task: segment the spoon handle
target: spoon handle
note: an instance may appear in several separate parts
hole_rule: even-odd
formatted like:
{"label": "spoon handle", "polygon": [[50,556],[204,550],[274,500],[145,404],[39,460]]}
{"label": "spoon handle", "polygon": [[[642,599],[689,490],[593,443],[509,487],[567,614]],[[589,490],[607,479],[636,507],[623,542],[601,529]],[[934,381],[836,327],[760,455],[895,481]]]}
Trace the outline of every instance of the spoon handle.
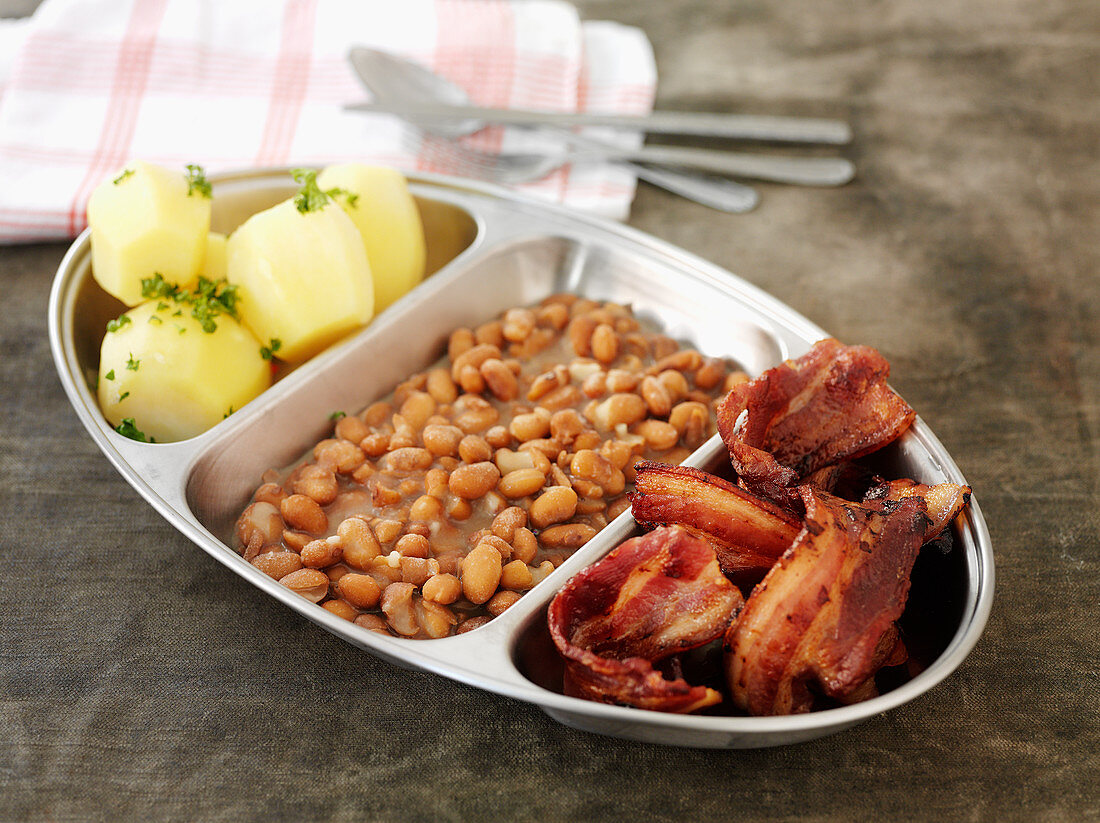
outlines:
{"label": "spoon handle", "polygon": [[638,178],[690,200],[724,212],[741,213],[750,211],[757,205],[759,197],[755,189],[728,179],[678,171],[671,169],[659,169],[633,163],[625,163]]}

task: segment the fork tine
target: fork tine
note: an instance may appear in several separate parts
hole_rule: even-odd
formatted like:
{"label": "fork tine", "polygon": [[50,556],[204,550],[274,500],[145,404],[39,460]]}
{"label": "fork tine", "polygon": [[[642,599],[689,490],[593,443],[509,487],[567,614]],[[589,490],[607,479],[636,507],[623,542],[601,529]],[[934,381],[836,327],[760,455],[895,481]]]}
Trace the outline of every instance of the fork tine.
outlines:
{"label": "fork tine", "polygon": [[426,134],[414,129],[405,129],[404,141],[408,150],[433,167],[433,171],[492,182],[501,182],[494,156],[459,144],[451,140]]}

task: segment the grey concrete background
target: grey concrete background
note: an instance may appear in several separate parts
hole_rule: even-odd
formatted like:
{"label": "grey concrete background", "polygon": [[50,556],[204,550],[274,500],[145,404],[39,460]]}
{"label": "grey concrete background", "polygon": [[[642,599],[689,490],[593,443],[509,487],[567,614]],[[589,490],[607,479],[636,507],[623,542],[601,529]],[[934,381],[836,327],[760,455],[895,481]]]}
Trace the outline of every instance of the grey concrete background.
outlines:
{"label": "grey concrete background", "polygon": [[[583,16],[640,24],[654,41],[660,74],[659,105],[838,116],[853,122],[859,178],[844,189],[819,191],[763,185],[764,204],[750,216],[723,216],[643,186],[630,223],[730,269],[782,299],[843,340],[878,346],[893,362],[893,383],[936,431],[971,481],[991,527],[998,566],[997,602],[985,636],[957,674],[913,703],[834,737],[792,747],[740,752],[694,751],[621,742],[571,731],[532,708],[427,675],[400,670],[350,648],[252,590],[177,534],[124,483],[81,430],[54,375],[46,334],[47,289],[65,246],[58,244],[0,248],[0,398],[0,820],[118,819],[643,820],[1100,820],[1100,619],[1100,540],[1097,511],[1100,298],[1098,224],[1100,6],[1091,0],[971,0],[942,4],[900,0],[674,1],[582,0]],[[0,12],[25,13],[34,3],[3,1]]]}

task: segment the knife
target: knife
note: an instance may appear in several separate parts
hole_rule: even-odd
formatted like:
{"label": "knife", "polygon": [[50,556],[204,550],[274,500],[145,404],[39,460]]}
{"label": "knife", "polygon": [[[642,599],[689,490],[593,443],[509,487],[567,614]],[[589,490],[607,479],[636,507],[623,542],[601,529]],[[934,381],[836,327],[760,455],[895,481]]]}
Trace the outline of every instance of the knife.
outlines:
{"label": "knife", "polygon": [[342,108],[347,111],[396,115],[401,118],[447,122],[459,120],[477,120],[490,124],[534,127],[546,125],[562,128],[591,127],[610,127],[654,133],[797,143],[844,145],[852,141],[851,127],[846,122],[830,119],[734,114],[659,111],[643,116],[534,111],[518,109],[501,109],[416,102],[391,102],[349,103]]}

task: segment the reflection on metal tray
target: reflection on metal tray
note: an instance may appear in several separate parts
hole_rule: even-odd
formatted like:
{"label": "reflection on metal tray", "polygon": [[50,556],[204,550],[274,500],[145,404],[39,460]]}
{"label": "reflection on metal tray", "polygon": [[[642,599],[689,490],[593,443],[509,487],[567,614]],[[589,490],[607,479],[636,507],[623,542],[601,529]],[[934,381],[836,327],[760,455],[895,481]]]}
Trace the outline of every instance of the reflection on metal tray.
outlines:
{"label": "reflection on metal tray", "polygon": [[[688,340],[707,355],[732,358],[753,375],[805,350],[826,333],[784,305],[733,275],[687,253],[627,228],[535,203],[490,187],[442,177],[411,177],[428,236],[430,278],[360,332],[290,373],[264,394],[203,435],[180,443],[153,445],[134,442],[115,433],[99,411],[92,386],[104,323],[123,309],[91,279],[88,232],[75,241],[56,275],[49,311],[51,343],[61,380],[82,424],[125,479],[183,534],[253,585],[343,639],[396,664],[431,671],[497,693],[536,704],[562,723],[603,734],[670,745],[740,748],[794,743],[844,729],[922,694],[955,670],[976,642],[988,617],[993,593],[993,562],[989,536],[976,499],[955,525],[955,551],[929,573],[915,572],[910,617],[929,626],[935,660],[915,678],[865,703],[790,717],[679,716],[584,701],[561,694],[556,658],[543,627],[546,604],[569,577],[636,531],[627,511],[499,617],[473,632],[437,640],[410,640],[371,633],[303,599],[248,563],[227,545],[235,521],[265,468],[290,463],[322,436],[332,409],[359,409],[390,391],[398,381],[438,358],[453,327],[478,324],[509,307],[533,303],[558,290],[624,303],[675,338]],[[285,169],[225,175],[216,182],[214,229],[229,232],[249,215],[294,193]],[[926,483],[966,481],[940,443],[920,419],[883,457],[897,473]],[[725,448],[715,436],[688,459],[692,466],[716,466]],[[953,591],[951,609],[929,618],[928,592]]]}

